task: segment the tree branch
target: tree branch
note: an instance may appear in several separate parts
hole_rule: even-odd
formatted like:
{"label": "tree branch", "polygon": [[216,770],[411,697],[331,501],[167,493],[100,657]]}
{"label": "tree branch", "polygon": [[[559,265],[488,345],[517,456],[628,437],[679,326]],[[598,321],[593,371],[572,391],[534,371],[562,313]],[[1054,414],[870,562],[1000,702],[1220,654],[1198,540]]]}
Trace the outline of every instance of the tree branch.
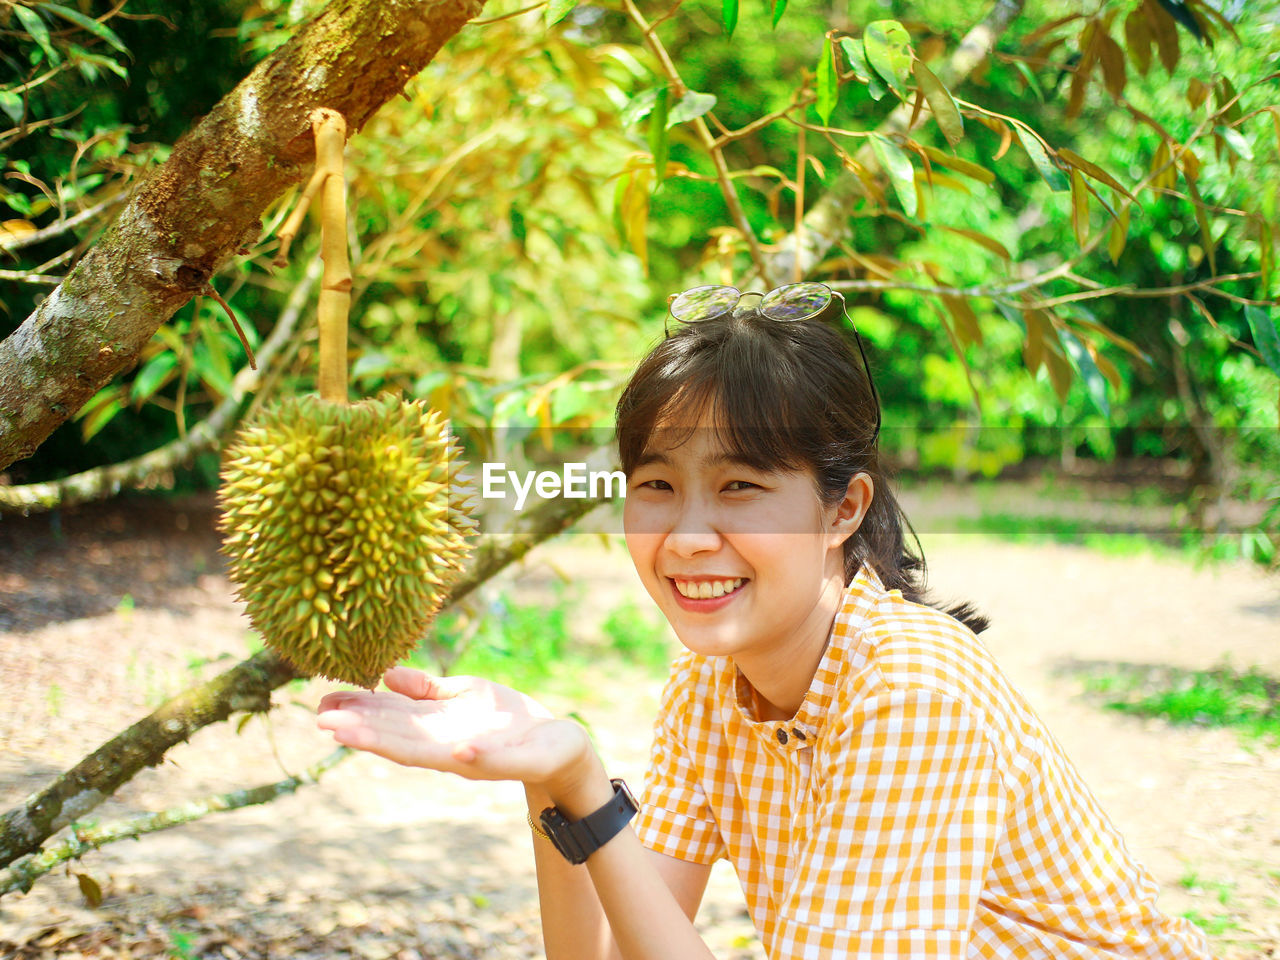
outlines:
{"label": "tree branch", "polygon": [[234,711],[264,712],[271,707],[270,691],[299,675],[293,667],[273,652],[263,651],[207,682],[183,692],[97,749],[46,787],[0,817],[0,868],[12,864],[17,858],[37,851],[46,839],[70,823],[85,816],[141,770],[159,763],[170,748],[189,739],[195,732],[213,722],[224,720]]}
{"label": "tree branch", "polygon": [[271,802],[282,796],[294,793],[299,787],[317,783],[320,777],[352,753],[351,747],[340,747],[301,773],[270,784],[223,793],[185,803],[169,809],[86,829],[76,829],[59,843],[47,850],[18,859],[0,877],[0,896],[13,891],[28,892],[36,880],[61,863],[78,858],[109,843],[124,839],[135,839],[143,835],[196,821],[215,812],[223,812]]}
{"label": "tree branch", "polygon": [[208,417],[195,426],[182,437],[133,459],[88,470],[59,480],[0,488],[0,513],[43,511],[109,497],[128,487],[142,487],[152,478],[189,460],[198,454],[219,448],[223,438],[235,425],[245,397],[258,389],[264,378],[264,372],[278,353],[291,339],[320,272],[320,262],[316,259],[291,293],[274,328],[259,351],[260,371],[245,367],[236,376],[227,395]]}
{"label": "tree branch", "polygon": [[341,112],[356,131],[434,57],[441,46],[483,8],[483,0],[335,0],[263,62],[174,147],[169,158],[140,186],[118,218],[70,274],[0,346],[0,470],[25,457],[113,377],[133,365],[156,328],[196,294],[228,259],[257,240],[262,212],[287,188],[301,180],[315,156],[309,115],[321,105]]}
{"label": "tree branch", "polygon": [[[264,650],[211,680],[179,694],[99,748],[46,787],[0,817],[0,868],[12,865],[18,858],[36,854],[51,835],[86,815],[145,767],[158,764],[171,747],[188,739],[203,726],[224,720],[236,711],[263,712],[270,708],[272,690],[300,676],[293,666],[273,651]],[[448,601],[451,605],[510,564],[524,556],[537,544],[558,534],[600,502],[589,499],[556,498],[525,511],[514,530],[486,537]]]}

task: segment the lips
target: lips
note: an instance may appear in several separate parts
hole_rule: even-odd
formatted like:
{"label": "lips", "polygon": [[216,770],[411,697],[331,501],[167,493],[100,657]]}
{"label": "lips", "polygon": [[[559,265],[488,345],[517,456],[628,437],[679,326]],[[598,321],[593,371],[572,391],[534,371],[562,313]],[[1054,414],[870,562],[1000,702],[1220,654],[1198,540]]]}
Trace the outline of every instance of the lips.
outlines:
{"label": "lips", "polygon": [[703,600],[723,597],[736,591],[746,582],[744,578],[730,578],[690,580],[672,577],[671,580],[679,594],[683,597],[694,600]]}

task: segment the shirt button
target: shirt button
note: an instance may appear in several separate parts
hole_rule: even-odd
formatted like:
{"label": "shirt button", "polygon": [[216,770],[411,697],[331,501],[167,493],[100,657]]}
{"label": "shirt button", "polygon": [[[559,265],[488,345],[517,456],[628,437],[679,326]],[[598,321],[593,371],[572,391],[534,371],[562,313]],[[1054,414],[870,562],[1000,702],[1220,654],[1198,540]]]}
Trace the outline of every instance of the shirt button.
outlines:
{"label": "shirt button", "polygon": [[789,739],[787,733],[783,728],[778,728],[776,732],[776,738],[780,744],[785,745]]}
{"label": "shirt button", "polygon": [[791,732],[794,737],[801,741],[806,741],[806,736],[803,730],[799,728],[793,728]]}

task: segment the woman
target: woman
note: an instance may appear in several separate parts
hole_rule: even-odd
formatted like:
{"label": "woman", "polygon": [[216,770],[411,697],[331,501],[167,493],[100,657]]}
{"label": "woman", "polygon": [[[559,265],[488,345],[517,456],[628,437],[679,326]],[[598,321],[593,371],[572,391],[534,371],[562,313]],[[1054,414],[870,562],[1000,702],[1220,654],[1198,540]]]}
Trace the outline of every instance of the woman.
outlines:
{"label": "woman", "polygon": [[338,741],[406,763],[474,778],[521,780],[528,797],[548,958],[680,958],[711,956],[692,925],[713,861],[731,859],[769,957],[1205,957],[1208,953],[1197,929],[1156,911],[1154,889],[1057,745],[975,636],[987,624],[968,607],[938,610],[922,595],[923,562],[906,547],[904,519],[878,463],[879,406],[869,370],[826,319],[843,305],[821,284],[798,284],[749,302],[732,287],[695,288],[672,301],[679,326],[641,363],[618,404],[618,440],[628,487],[624,521],[629,551],[646,588],[684,645],[664,693],[640,816],[624,785],[611,781],[584,731],[516,692],[476,678],[433,679],[399,667],[386,674],[389,693],[340,693],[324,698],[320,722]]}

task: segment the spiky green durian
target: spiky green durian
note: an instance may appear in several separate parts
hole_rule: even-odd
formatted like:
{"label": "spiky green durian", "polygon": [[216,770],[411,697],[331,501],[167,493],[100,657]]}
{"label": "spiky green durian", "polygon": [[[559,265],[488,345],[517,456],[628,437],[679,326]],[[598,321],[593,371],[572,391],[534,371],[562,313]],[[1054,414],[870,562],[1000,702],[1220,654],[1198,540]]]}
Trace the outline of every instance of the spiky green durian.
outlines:
{"label": "spiky green durian", "polygon": [[423,404],[386,397],[339,405],[313,397],[293,398],[267,408],[238,434],[226,453],[221,491],[223,549],[230,559],[229,573],[266,643],[303,671],[372,688],[384,671],[415,648],[461,570],[475,525],[470,516],[470,485],[459,473],[464,466],[442,418]]}

